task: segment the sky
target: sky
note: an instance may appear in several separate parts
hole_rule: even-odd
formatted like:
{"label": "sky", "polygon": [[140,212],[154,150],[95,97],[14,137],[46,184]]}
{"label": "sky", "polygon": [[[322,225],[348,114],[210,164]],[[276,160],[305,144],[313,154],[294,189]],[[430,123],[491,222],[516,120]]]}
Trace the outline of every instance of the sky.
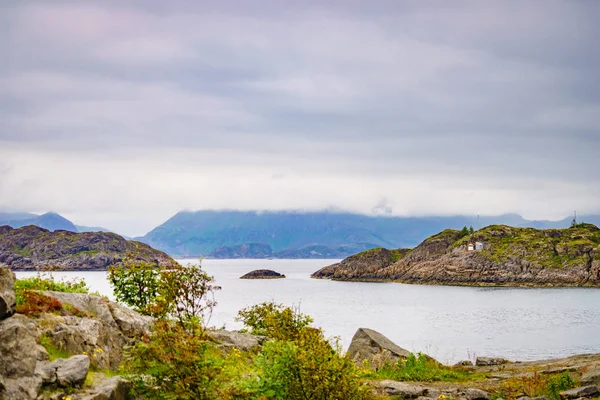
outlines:
{"label": "sky", "polygon": [[515,212],[532,219],[561,219],[576,210],[582,214],[600,212],[600,4],[598,0],[414,1],[176,1],[151,0],[57,1],[2,1],[0,13],[0,210],[56,211],[79,224],[105,227],[127,235],[142,235],[181,209],[302,210],[336,209],[369,214],[414,215],[497,214]]}

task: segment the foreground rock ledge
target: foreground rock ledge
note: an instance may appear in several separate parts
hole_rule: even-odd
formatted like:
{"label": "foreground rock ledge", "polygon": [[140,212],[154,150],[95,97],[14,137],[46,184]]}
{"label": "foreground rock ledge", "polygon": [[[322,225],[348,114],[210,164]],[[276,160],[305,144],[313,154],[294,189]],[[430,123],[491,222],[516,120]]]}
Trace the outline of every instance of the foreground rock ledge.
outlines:
{"label": "foreground rock ledge", "polygon": [[266,269],[262,269],[258,270],[255,270],[248,273],[240,277],[240,279],[281,279],[286,277],[286,276],[275,271]]}

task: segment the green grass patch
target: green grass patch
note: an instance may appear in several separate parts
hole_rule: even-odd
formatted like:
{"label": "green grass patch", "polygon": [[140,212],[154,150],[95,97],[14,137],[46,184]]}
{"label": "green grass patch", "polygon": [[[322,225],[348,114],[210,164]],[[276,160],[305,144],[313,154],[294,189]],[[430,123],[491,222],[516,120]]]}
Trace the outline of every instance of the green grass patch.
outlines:
{"label": "green grass patch", "polygon": [[51,338],[43,334],[40,339],[40,344],[45,348],[49,355],[49,361],[53,361],[60,358],[69,358],[71,355],[67,352],[61,349],[54,345]]}
{"label": "green grass patch", "polygon": [[82,293],[89,294],[90,290],[89,288],[83,279],[64,280],[56,281],[51,274],[47,273],[48,274],[40,274],[27,278],[17,279],[15,283],[15,290],[17,305],[23,304],[25,300],[23,293],[26,291],[53,291],[75,293]]}
{"label": "green grass patch", "polygon": [[376,379],[387,379],[399,381],[408,381],[431,382],[435,381],[454,382],[468,381],[486,379],[485,374],[475,372],[459,367],[449,367],[443,365],[421,353],[415,354],[411,354],[404,360],[400,360],[394,364],[386,364],[382,366],[375,371],[369,371],[365,373],[365,378]]}

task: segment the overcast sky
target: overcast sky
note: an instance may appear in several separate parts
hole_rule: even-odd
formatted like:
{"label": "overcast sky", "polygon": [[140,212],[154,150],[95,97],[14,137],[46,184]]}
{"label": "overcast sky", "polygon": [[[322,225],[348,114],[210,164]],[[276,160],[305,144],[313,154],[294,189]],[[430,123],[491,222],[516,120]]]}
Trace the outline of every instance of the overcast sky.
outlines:
{"label": "overcast sky", "polygon": [[600,211],[600,0],[564,1],[241,1],[43,1],[1,1],[0,15],[0,209],[59,212],[79,224],[102,226],[130,235],[143,234],[181,209],[340,209],[365,213],[386,211],[398,215],[495,214],[515,211],[529,218],[559,219],[577,209],[581,214]]}

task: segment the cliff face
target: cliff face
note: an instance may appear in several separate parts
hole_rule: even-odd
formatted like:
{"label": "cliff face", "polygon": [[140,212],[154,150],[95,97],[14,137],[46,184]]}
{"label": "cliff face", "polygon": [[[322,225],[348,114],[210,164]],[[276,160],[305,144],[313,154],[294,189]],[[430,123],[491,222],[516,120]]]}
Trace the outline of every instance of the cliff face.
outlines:
{"label": "cliff face", "polygon": [[[541,230],[529,228],[515,228],[503,225],[493,225],[480,230],[471,236],[461,238],[459,231],[447,230],[427,239],[414,249],[405,252],[401,258],[391,262],[384,250],[364,252],[316,272],[312,276],[316,278],[327,278],[343,280],[376,281],[398,281],[410,283],[468,285],[562,286],[600,286],[600,229],[593,225],[585,224],[576,228]],[[483,251],[468,251],[468,242],[479,242],[483,244]]]}
{"label": "cliff face", "polygon": [[0,263],[4,263],[14,270],[34,270],[41,267],[55,267],[60,270],[104,270],[109,266],[121,264],[126,257],[155,264],[161,266],[170,267],[176,265],[175,261],[163,252],[158,251],[143,243],[128,241],[116,234],[103,232],[77,233],[66,231],[58,231],[52,232],[36,226],[28,226],[16,229],[4,225],[0,229]]}

